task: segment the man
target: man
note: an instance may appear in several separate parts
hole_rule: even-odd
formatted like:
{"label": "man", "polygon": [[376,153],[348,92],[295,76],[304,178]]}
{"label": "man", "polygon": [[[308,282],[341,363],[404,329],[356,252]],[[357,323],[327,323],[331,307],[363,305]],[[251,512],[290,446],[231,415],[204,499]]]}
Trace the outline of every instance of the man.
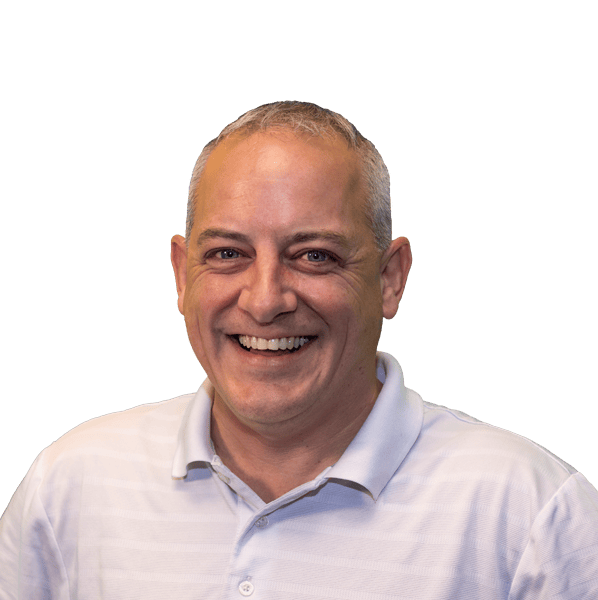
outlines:
{"label": "man", "polygon": [[40,454],[7,510],[0,531],[0,599],[75,598],[256,598],[457,599],[598,598],[598,492],[575,470],[528,440],[479,422],[458,412],[428,403],[404,387],[401,370],[394,358],[376,351],[382,319],[395,316],[411,264],[410,245],[405,237],[391,241],[388,175],[379,153],[343,117],[310,104],[287,102],[263,106],[244,115],[204,148],[191,180],[186,238],[172,238],[172,257],[180,312],[184,315],[190,342],[209,378],[196,394],[103,417],[76,428]]}

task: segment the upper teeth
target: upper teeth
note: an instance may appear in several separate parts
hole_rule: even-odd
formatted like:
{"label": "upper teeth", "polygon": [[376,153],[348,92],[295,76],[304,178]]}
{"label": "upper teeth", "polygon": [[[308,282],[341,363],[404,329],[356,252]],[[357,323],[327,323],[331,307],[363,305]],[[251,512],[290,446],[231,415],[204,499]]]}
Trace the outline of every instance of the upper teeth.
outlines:
{"label": "upper teeth", "polygon": [[261,350],[288,350],[302,346],[310,339],[308,338],[299,336],[268,339],[245,335],[240,335],[239,340],[240,344],[246,347]]}

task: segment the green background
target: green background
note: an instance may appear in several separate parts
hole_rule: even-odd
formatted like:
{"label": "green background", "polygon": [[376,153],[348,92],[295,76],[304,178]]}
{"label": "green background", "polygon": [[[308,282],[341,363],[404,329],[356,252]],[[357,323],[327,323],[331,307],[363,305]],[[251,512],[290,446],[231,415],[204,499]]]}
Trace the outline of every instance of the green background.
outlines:
{"label": "green background", "polygon": [[23,2],[4,9],[2,40],[3,71],[2,182],[3,317],[0,511],[39,451],[70,428],[94,416],[196,390],[204,376],[187,343],[168,256],[170,235],[183,232],[186,194],[191,168],[203,145],[240,114],[257,105],[281,99],[309,100],[341,112],[378,146],[392,175],[395,235],[408,235],[413,245],[414,265],[398,316],[385,326],[380,348],[398,356],[408,384],[430,402],[449,406],[526,436],[549,448],[598,483],[595,449],[597,408],[593,381],[595,356],[596,82],[596,3],[587,2],[463,2],[365,3],[313,2],[292,3],[108,2]]}

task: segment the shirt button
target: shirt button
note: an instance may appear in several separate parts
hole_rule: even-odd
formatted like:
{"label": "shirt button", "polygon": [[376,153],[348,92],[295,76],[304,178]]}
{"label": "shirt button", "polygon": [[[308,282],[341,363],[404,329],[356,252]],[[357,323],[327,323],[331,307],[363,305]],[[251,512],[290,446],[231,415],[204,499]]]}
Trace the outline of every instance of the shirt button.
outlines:
{"label": "shirt button", "polygon": [[247,581],[244,581],[239,585],[239,589],[240,593],[244,596],[249,596],[253,593],[254,589],[254,586],[250,581],[246,580]]}
{"label": "shirt button", "polygon": [[268,516],[264,516],[260,518],[255,522],[255,526],[259,528],[265,528],[269,523]]}

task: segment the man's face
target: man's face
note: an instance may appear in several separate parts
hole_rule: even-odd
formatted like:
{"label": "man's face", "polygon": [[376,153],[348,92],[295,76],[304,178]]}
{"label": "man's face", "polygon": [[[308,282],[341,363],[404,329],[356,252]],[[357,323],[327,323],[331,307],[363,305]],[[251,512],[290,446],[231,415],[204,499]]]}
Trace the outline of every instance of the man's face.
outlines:
{"label": "man's face", "polygon": [[228,138],[212,152],[197,190],[194,228],[186,251],[181,237],[173,238],[173,258],[179,291],[179,309],[183,312],[192,348],[215,388],[214,411],[224,411],[252,429],[297,420],[325,419],[376,392],[375,355],[384,309],[381,257],[364,216],[364,191],[358,160],[343,140],[299,137],[287,132],[264,132],[244,138]]}

